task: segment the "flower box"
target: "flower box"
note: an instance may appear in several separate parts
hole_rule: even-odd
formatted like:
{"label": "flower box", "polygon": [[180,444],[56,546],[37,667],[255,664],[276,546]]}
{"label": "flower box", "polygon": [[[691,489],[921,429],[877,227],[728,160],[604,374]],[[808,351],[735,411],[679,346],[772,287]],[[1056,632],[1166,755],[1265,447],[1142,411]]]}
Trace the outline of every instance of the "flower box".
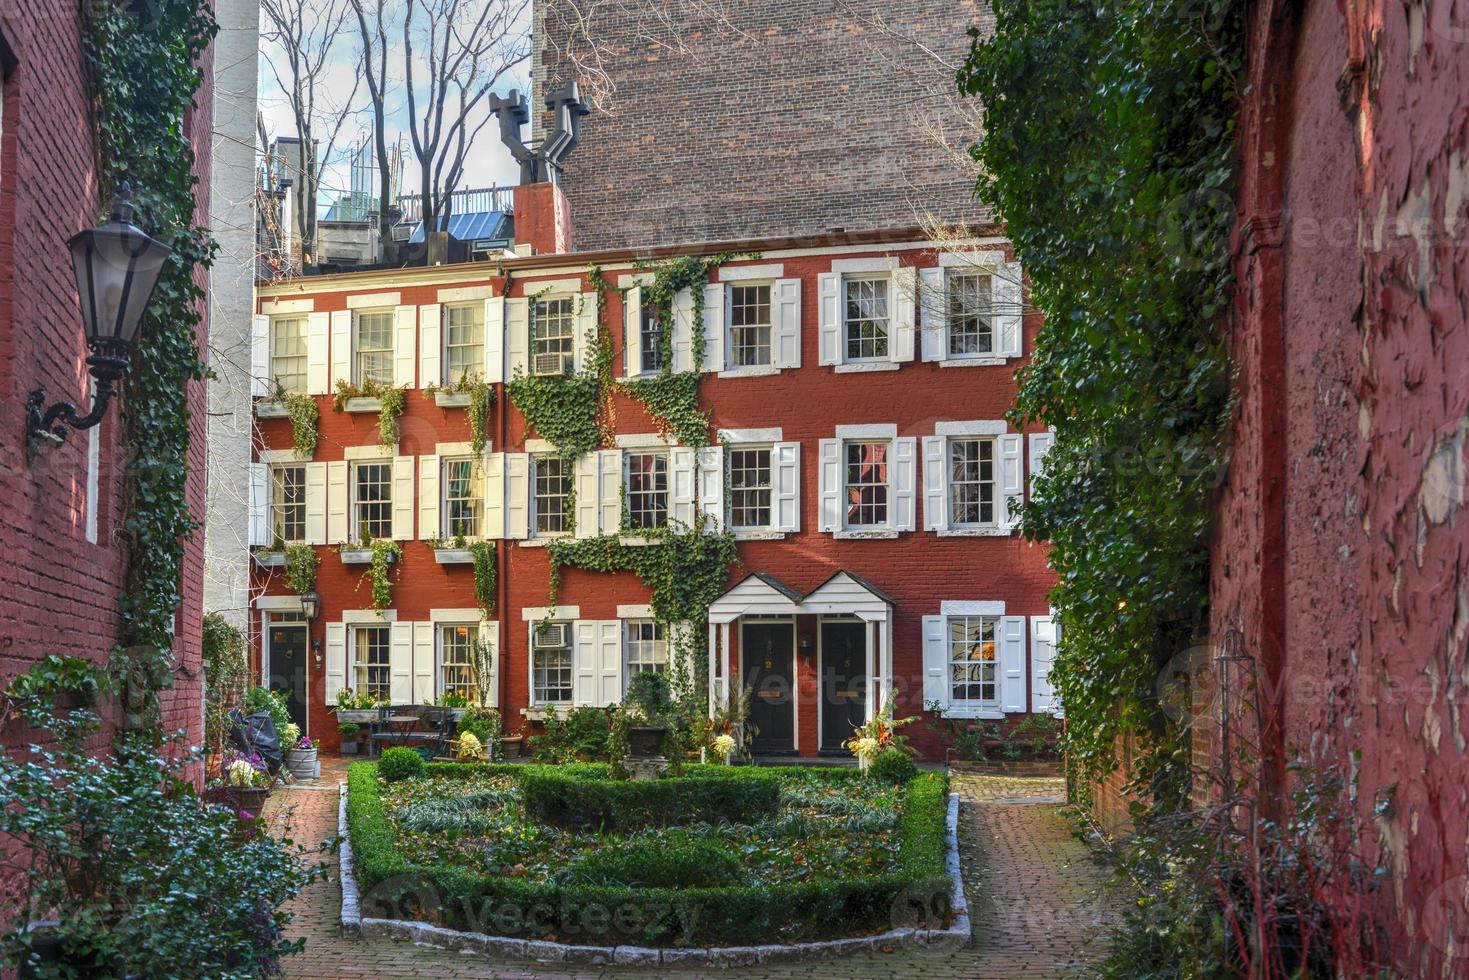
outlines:
{"label": "flower box", "polygon": [[290,412],[286,405],[278,400],[270,399],[263,399],[254,401],[254,413],[257,418],[264,419],[282,419],[290,417]]}
{"label": "flower box", "polygon": [[284,551],[257,551],[252,553],[252,558],[257,567],[262,569],[283,568],[286,563],[286,556]]}
{"label": "flower box", "polygon": [[[341,559],[344,564],[371,564],[373,557],[374,549],[370,547],[354,547],[352,548],[341,548],[340,553]],[[396,555],[389,554],[389,563],[396,561]]]}
{"label": "flower box", "polygon": [[451,565],[474,564],[474,554],[472,550],[467,548],[437,548],[435,552],[435,561],[441,565]]}
{"label": "flower box", "polygon": [[344,406],[345,413],[376,413],[380,412],[382,405],[380,398],[359,396],[346,399]]}
{"label": "flower box", "polygon": [[338,724],[352,723],[359,724],[372,724],[377,722],[379,718],[379,712],[377,708],[355,709],[340,709],[335,710]]}
{"label": "flower box", "polygon": [[468,392],[455,392],[437,391],[434,396],[435,405],[441,408],[466,408],[470,406],[473,396]]}

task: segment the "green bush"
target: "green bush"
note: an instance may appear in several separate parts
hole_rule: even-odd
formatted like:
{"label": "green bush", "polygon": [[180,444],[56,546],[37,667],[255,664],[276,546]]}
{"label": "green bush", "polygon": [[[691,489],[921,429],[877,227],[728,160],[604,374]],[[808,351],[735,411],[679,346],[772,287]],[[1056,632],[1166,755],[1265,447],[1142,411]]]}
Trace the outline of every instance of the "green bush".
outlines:
{"label": "green bush", "polygon": [[663,674],[653,671],[640,671],[632,676],[629,682],[625,699],[627,705],[641,710],[649,720],[658,720],[673,712],[674,705],[668,680]]}
{"label": "green bush", "polygon": [[635,843],[591,852],[573,866],[570,873],[572,880],[583,884],[622,887],[684,888],[705,888],[740,884],[747,877],[740,861],[724,847],[708,841],[688,840],[674,846]]}
{"label": "green bush", "polygon": [[889,748],[878,754],[868,768],[868,777],[895,784],[905,784],[919,773],[917,765],[907,754],[895,748]]}
{"label": "green bush", "polygon": [[547,763],[564,763],[582,760],[603,760],[607,758],[611,723],[609,712],[605,709],[587,706],[572,709],[563,720],[549,712],[545,722],[545,733],[530,739],[535,761]]}
{"label": "green bush", "polygon": [[422,756],[412,748],[399,746],[386,749],[377,762],[377,773],[387,782],[395,782],[421,775],[425,765]]}
{"label": "green bush", "polygon": [[529,767],[521,778],[526,814],[555,826],[627,831],[650,826],[672,826],[700,822],[750,823],[776,815],[780,798],[779,784],[773,777],[747,769],[740,778],[691,776],[642,781],[626,781],[568,775],[553,767]]}
{"label": "green bush", "polygon": [[252,687],[247,690],[245,698],[245,709],[248,714],[266,712],[272,717],[278,737],[282,734],[285,725],[291,721],[284,693],[260,687]]}

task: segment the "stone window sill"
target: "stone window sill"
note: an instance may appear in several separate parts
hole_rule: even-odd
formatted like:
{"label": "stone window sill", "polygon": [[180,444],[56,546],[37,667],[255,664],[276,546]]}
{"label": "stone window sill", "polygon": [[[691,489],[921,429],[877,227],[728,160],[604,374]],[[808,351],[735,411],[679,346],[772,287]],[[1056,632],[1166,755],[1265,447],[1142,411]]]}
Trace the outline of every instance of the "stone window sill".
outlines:
{"label": "stone window sill", "polygon": [[1012,528],[998,527],[975,527],[973,528],[955,528],[943,529],[936,532],[938,537],[952,537],[956,538],[969,537],[1010,537],[1014,532]]}
{"label": "stone window sill", "polygon": [[736,541],[761,541],[782,540],[786,537],[788,532],[763,529],[733,529],[732,534]]}
{"label": "stone window sill", "polygon": [[732,368],[717,372],[717,377],[730,379],[768,377],[779,375],[782,369],[774,366],[749,366],[745,367]]}
{"label": "stone window sill", "polygon": [[834,365],[834,372],[839,373],[858,373],[900,370],[901,364],[890,361],[872,361],[866,362],[845,363]]}
{"label": "stone window sill", "polygon": [[895,530],[888,530],[875,529],[871,530],[843,530],[832,532],[833,538],[837,540],[893,540],[899,538],[899,532]]}

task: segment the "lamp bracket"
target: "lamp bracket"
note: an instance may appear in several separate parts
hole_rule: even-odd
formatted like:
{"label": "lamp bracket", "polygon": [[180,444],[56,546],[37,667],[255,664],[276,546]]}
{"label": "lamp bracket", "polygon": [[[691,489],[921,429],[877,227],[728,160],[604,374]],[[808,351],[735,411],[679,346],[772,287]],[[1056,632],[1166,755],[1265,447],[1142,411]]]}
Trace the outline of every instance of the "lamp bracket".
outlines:
{"label": "lamp bracket", "polygon": [[27,460],[32,463],[43,447],[61,445],[71,430],[83,430],[99,424],[105,414],[116,391],[114,384],[127,373],[128,360],[109,351],[100,351],[88,357],[87,362],[97,386],[92,408],[86,415],[80,415],[74,405],[68,402],[58,402],[46,407],[45,387],[33,390],[26,401]]}

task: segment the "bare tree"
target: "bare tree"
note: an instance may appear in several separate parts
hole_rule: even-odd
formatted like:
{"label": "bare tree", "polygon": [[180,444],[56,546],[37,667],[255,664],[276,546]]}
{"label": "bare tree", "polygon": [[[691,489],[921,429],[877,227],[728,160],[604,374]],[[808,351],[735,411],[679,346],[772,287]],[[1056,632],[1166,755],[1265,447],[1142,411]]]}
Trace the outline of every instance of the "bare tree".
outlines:
{"label": "bare tree", "polygon": [[384,259],[390,262],[395,260],[397,249],[391,233],[392,222],[389,212],[393,183],[386,131],[386,99],[389,85],[388,62],[390,49],[388,40],[389,18],[386,8],[387,0],[349,0],[358,24],[363,71],[367,81],[370,111],[373,119],[373,135],[379,182],[377,217],[379,238]]}
{"label": "bare tree", "polygon": [[269,26],[262,36],[267,43],[265,60],[289,102],[299,141],[294,166],[290,167],[297,218],[300,226],[303,263],[312,264],[316,251],[316,208],[321,182],[321,167],[332,157],[345,120],[352,113],[362,71],[354,71],[351,92],[332,92],[327,76],[333,66],[333,54],[342,35],[348,8],[344,0],[262,0],[261,9]]}

